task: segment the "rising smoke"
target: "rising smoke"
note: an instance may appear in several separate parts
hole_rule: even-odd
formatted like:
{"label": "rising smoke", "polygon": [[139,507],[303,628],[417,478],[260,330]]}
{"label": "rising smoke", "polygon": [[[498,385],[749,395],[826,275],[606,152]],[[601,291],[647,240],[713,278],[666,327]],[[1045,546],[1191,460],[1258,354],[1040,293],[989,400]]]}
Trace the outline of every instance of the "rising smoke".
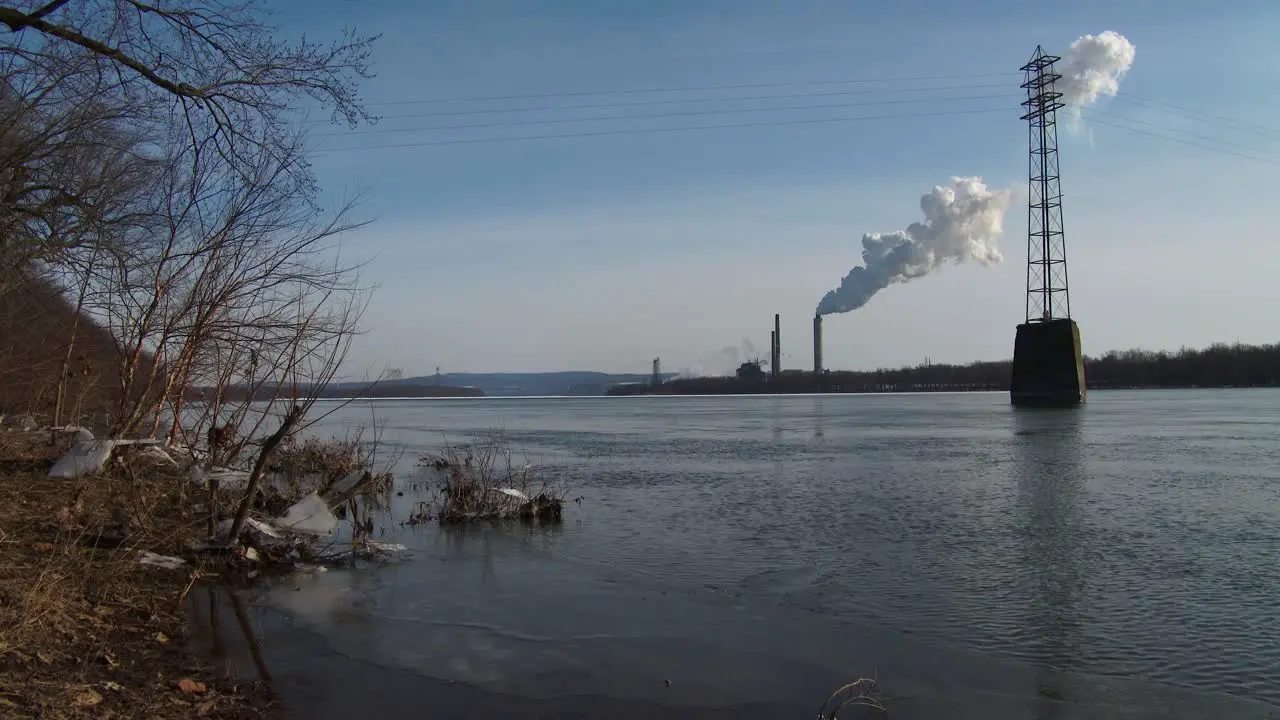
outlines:
{"label": "rising smoke", "polygon": [[681,369],[676,378],[681,379],[733,376],[738,368],[742,358],[749,360],[757,360],[755,345],[749,339],[743,339],[740,346],[726,346],[712,356],[704,359],[691,367]]}
{"label": "rising smoke", "polygon": [[1057,69],[1063,78],[1056,83],[1056,89],[1062,93],[1062,101],[1073,114],[1078,115],[1082,109],[1093,104],[1102,96],[1114,97],[1118,93],[1120,83],[1132,66],[1136,53],[1135,46],[1124,36],[1114,31],[1109,30],[1096,35],[1084,35],[1072,43]]}
{"label": "rising smoke", "polygon": [[893,284],[904,283],[923,276],[939,268],[947,261],[961,262],[974,261],[986,265],[999,263],[1003,259],[995,242],[1003,230],[1003,220],[1012,193],[1007,190],[991,190],[978,177],[955,177],[949,186],[937,186],[920,200],[924,221],[910,224],[906,229],[886,234],[868,233],[862,237],[863,266],[852,268],[837,288],[825,294],[817,309],[818,314],[844,313],[862,307],[879,291]]}
{"label": "rising smoke", "polygon": [[[819,314],[845,313],[862,307],[879,291],[893,284],[905,283],[933,272],[949,260],[956,262],[975,261],[984,265],[998,264],[1002,258],[996,243],[1011,196],[1009,190],[991,190],[977,177],[956,177],[949,187],[937,187],[920,199],[925,221],[911,224],[907,229],[887,234],[871,233],[863,235],[863,266],[853,268],[835,289],[825,295],[816,309]],[[1096,35],[1084,35],[1072,43],[1058,68],[1063,78],[1055,85],[1068,109],[1077,119],[1083,109],[1094,104],[1102,96],[1114,97],[1135,59],[1136,49],[1128,39],[1115,31],[1108,30]]]}

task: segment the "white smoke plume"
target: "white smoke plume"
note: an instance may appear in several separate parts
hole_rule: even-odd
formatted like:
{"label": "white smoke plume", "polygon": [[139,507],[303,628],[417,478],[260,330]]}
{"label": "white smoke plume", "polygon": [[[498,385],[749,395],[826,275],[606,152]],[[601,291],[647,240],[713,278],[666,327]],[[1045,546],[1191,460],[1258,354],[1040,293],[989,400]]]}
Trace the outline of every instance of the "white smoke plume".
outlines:
{"label": "white smoke plume", "polygon": [[679,379],[687,379],[713,377],[726,377],[735,375],[741,362],[755,359],[755,345],[748,339],[743,339],[740,346],[727,345],[714,354],[704,358],[690,366],[681,368],[675,377]]}
{"label": "white smoke plume", "polygon": [[937,186],[922,197],[920,203],[924,216],[923,222],[913,223],[904,230],[886,234],[868,233],[863,236],[863,266],[852,268],[837,287],[823,297],[817,308],[819,314],[844,313],[862,307],[879,291],[893,284],[905,283],[933,272],[947,261],[963,262],[972,260],[984,265],[998,264],[1003,259],[996,243],[1003,230],[1003,219],[1011,198],[1011,190],[991,190],[977,177],[953,177],[950,186]]}
{"label": "white smoke plume", "polygon": [[1108,30],[1096,35],[1084,35],[1072,43],[1058,68],[1063,78],[1056,83],[1056,89],[1062,93],[1062,102],[1075,114],[1094,103],[1102,96],[1114,97],[1118,93],[1120,83],[1133,65],[1137,49],[1126,37],[1112,30]]}

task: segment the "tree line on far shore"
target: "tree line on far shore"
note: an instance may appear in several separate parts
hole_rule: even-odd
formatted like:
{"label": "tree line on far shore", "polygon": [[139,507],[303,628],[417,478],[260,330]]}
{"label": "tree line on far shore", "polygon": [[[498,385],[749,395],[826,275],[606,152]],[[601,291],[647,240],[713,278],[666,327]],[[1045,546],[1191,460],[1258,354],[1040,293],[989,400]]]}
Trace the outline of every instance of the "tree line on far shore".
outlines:
{"label": "tree line on far shore", "polygon": [[[1202,349],[1183,348],[1174,352],[1138,350],[1111,351],[1101,356],[1085,358],[1086,383],[1090,389],[1131,388],[1267,387],[1280,386],[1280,344],[1256,345],[1218,343]],[[976,362],[962,365],[933,363],[901,368],[864,371],[829,371],[819,378],[806,371],[784,371],[778,378],[766,378],[756,382],[735,378],[700,378],[675,380],[648,391],[662,393],[794,392],[831,391],[856,392],[929,390],[1009,390],[1012,360]]]}

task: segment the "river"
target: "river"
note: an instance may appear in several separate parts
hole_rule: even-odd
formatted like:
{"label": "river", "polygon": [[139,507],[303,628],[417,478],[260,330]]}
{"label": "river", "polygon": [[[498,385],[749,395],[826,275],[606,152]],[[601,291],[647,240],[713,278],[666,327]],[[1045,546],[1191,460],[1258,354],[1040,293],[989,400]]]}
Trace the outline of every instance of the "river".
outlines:
{"label": "river", "polygon": [[[848,679],[875,675],[894,718],[1280,718],[1280,392],[1264,390],[1094,392],[1083,408],[1065,411],[1014,411],[1003,393],[966,394],[394,400],[348,405],[325,420],[321,433],[377,420],[386,452],[403,452],[397,475],[407,488],[420,452],[501,433],[520,461],[527,456],[539,473],[566,482],[574,499],[557,527],[403,528],[390,524],[385,536],[410,547],[408,558],[385,567],[300,576],[255,595],[248,610],[276,689],[297,718],[345,718],[370,707],[387,717],[814,717],[826,695]],[[405,493],[392,517],[407,518],[413,493]],[[244,655],[232,652],[231,664],[253,675]]]}

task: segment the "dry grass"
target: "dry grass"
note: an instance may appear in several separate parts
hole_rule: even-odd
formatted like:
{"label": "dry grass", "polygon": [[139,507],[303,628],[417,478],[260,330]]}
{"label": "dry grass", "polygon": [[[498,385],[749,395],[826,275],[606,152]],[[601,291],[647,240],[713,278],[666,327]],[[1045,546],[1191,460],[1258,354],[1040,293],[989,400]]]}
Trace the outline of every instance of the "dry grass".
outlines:
{"label": "dry grass", "polygon": [[265,688],[219,678],[185,649],[186,626],[181,599],[207,568],[189,565],[177,571],[139,565],[137,557],[142,549],[176,555],[188,542],[205,534],[206,519],[188,494],[189,484],[173,470],[146,466],[140,457],[114,462],[106,475],[73,481],[49,479],[48,434],[0,433],[0,716],[53,718],[108,717],[186,718],[194,717],[253,718],[274,716]]}
{"label": "dry grass", "polygon": [[530,462],[514,463],[507,443],[500,436],[478,444],[445,448],[441,453],[423,456],[418,464],[428,472],[438,492],[437,501],[421,503],[410,519],[410,523],[426,521],[433,515],[442,524],[495,520],[523,519],[527,521],[560,522],[567,490],[561,485],[540,477]]}
{"label": "dry grass", "polygon": [[379,499],[393,488],[394,478],[391,468],[395,466],[398,457],[386,458],[380,456],[382,448],[379,433],[375,432],[367,439],[368,429],[362,426],[349,430],[345,436],[326,439],[310,436],[300,439],[291,436],[275,450],[269,467],[271,482],[263,490],[258,502],[260,508],[272,515],[279,515],[297,498],[313,492],[323,495],[330,495],[336,483],[354,473],[365,474],[358,486],[341,493],[342,497],[333,497],[335,504],[346,507],[353,498],[367,499],[365,504],[379,504]]}
{"label": "dry grass", "polygon": [[818,720],[835,720],[854,717],[854,713],[859,713],[859,717],[887,717],[888,711],[880,699],[878,681],[874,678],[861,677],[842,686],[830,695],[819,710]]}

